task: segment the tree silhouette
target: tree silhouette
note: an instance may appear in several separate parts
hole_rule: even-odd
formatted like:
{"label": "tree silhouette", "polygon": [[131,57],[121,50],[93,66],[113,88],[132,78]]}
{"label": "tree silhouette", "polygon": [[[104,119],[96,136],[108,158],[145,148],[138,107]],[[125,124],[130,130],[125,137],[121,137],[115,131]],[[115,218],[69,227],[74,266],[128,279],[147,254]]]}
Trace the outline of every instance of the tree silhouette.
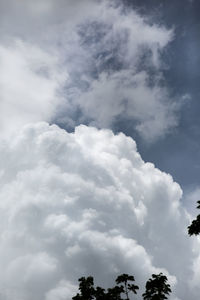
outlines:
{"label": "tree silhouette", "polygon": [[[196,235],[200,234],[200,215],[198,215],[196,219],[191,222],[193,223],[189,226],[188,227],[188,233],[191,237],[191,235]],[[199,201],[198,199],[197,204],[198,202],[197,209],[200,209],[200,200]]]}
{"label": "tree silhouette", "polygon": [[134,276],[133,276],[126,274],[122,274],[117,277],[116,282],[118,285],[121,284],[120,287],[122,291],[122,293],[125,293],[126,297],[127,300],[129,300],[129,292],[131,291],[136,294],[137,294],[137,290],[140,288],[138,286],[132,283],[131,285],[129,282],[130,280],[131,282],[135,281]]}
{"label": "tree silhouette", "polygon": [[76,300],[90,300],[95,299],[94,296],[95,296],[94,281],[92,276],[88,276],[90,277],[81,277],[79,280],[79,285],[80,295],[79,293],[71,299]]}
{"label": "tree silhouette", "polygon": [[149,279],[146,284],[146,292],[142,295],[144,300],[159,300],[168,299],[167,297],[171,292],[170,286],[171,285],[167,284],[167,277],[161,273],[157,275],[153,273],[152,278],[154,279]]}
{"label": "tree silhouette", "polygon": [[100,287],[96,287],[95,294],[95,299],[98,300],[103,300],[107,299],[106,296],[105,289],[104,289]]}
{"label": "tree silhouette", "polygon": [[122,287],[116,286],[112,287],[114,288],[109,288],[106,296],[107,296],[106,300],[108,299],[109,300],[122,300],[121,295],[121,294],[123,291]]}
{"label": "tree silhouette", "polygon": [[[97,286],[95,289],[94,285],[94,281],[92,276],[86,277],[81,277],[79,280],[79,293],[71,299],[74,300],[125,300],[123,299],[129,300],[129,293],[132,292],[136,295],[139,287],[133,283],[135,280],[133,276],[126,274],[120,274],[115,281],[117,285],[111,288],[108,288],[106,292],[104,288]],[[144,300],[161,300],[168,299],[167,297],[171,292],[170,286],[167,282],[167,277],[161,273],[157,275],[152,273],[152,278],[149,279],[146,284],[146,292],[142,295]],[[125,294],[125,298],[121,297],[121,294]]]}
{"label": "tree silhouette", "polygon": [[71,299],[73,300],[94,300],[92,299],[99,300],[122,300],[125,298],[121,298],[121,294],[125,294],[126,295],[126,299],[129,300],[129,292],[132,292],[136,294],[139,287],[132,283],[128,283],[135,281],[134,276],[132,276],[127,274],[123,274],[119,276],[118,276],[116,280],[117,285],[111,288],[108,288],[106,292],[102,287],[97,286],[95,289],[94,284],[94,282],[93,277],[81,277],[79,280],[79,289],[80,293],[76,293],[78,294]]}

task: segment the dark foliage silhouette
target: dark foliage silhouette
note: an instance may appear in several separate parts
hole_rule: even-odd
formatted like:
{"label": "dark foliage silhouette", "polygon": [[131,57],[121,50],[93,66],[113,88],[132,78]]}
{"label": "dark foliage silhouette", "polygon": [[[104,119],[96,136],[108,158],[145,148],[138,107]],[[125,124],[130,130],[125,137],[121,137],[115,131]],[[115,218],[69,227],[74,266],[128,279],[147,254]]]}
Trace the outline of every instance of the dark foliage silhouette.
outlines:
{"label": "dark foliage silhouette", "polygon": [[[188,227],[188,233],[190,236],[195,235],[196,235],[200,234],[200,215],[198,215],[196,219],[191,222],[193,223],[189,226]],[[197,204],[198,202],[197,209],[200,209],[200,200],[199,201],[198,199]]]}
{"label": "dark foliage silhouette", "polygon": [[157,275],[155,274],[152,275],[152,279],[149,279],[146,284],[146,292],[142,295],[144,300],[161,300],[168,299],[168,297],[167,297],[171,292],[170,286],[171,285],[167,284],[167,277],[161,273]]}
{"label": "dark foliage silhouette", "polygon": [[[71,299],[74,300],[121,300],[125,299],[129,300],[129,293],[132,292],[136,294],[139,287],[132,283],[135,281],[134,276],[133,276],[126,274],[122,274],[117,277],[116,282],[116,286],[107,289],[107,291],[101,287],[97,286],[95,289],[94,284],[94,282],[93,277],[81,277],[79,280],[79,293]],[[125,295],[126,298],[122,298],[121,295]]]}
{"label": "dark foliage silhouette", "polygon": [[121,295],[121,294],[123,291],[123,289],[121,288],[122,287],[116,286],[112,288],[109,288],[106,296],[107,296],[106,300],[108,299],[109,300],[122,300]]}
{"label": "dark foliage silhouette", "polygon": [[92,276],[90,276],[86,278],[85,277],[81,277],[79,280],[79,287],[80,295],[79,293],[71,299],[75,300],[90,300],[95,299],[94,296],[95,296],[94,281]]}
{"label": "dark foliage silhouette", "polygon": [[137,294],[137,290],[140,288],[138,286],[132,283],[131,284],[128,282],[132,282],[135,281],[134,276],[132,276],[127,274],[123,274],[119,276],[118,276],[116,280],[116,283],[121,285],[120,286],[121,288],[123,293],[125,293],[126,297],[127,300],[129,300],[129,296],[128,296],[130,291],[131,291],[136,294]]}
{"label": "dark foliage silhouette", "polygon": [[105,289],[104,289],[100,287],[96,287],[95,294],[95,299],[98,300],[103,300],[107,299],[106,296]]}
{"label": "dark foliage silhouette", "polygon": [[[104,288],[97,286],[95,289],[93,277],[89,276],[90,277],[81,277],[79,280],[79,293],[71,299],[74,300],[130,300],[129,295],[130,291],[137,295],[138,286],[133,283],[135,280],[134,276],[126,274],[122,274],[117,277],[115,286],[106,290]],[[146,284],[146,292],[142,295],[144,300],[163,300],[168,299],[168,297],[171,292],[170,286],[167,282],[167,277],[161,273],[159,274],[152,274],[152,278],[149,279]]]}

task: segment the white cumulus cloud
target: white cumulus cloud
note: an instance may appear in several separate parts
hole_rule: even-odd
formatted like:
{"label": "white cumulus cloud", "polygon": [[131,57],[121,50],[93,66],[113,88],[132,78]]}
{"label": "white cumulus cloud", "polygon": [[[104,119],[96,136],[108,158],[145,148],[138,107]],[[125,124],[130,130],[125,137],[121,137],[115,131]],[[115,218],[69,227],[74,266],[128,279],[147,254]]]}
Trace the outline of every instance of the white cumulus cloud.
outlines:
{"label": "white cumulus cloud", "polygon": [[77,127],[74,133],[68,133],[55,125],[50,126],[46,123],[37,123],[33,125],[28,125],[9,141],[2,140],[0,146],[0,168],[1,172],[0,197],[0,270],[0,289],[2,297],[8,299],[44,300],[69,299],[76,291],[77,279],[82,276],[93,275],[97,284],[104,286],[111,285],[116,276],[123,272],[133,274],[142,291],[146,281],[152,273],[164,272],[168,277],[173,289],[173,299],[195,299],[192,286],[196,284],[197,271],[195,266],[198,261],[197,248],[187,234],[188,217],[180,202],[182,194],[180,186],[174,182],[171,176],[156,169],[153,164],[144,162],[137,151],[135,142],[123,134],[114,135],[112,131],[83,126]]}

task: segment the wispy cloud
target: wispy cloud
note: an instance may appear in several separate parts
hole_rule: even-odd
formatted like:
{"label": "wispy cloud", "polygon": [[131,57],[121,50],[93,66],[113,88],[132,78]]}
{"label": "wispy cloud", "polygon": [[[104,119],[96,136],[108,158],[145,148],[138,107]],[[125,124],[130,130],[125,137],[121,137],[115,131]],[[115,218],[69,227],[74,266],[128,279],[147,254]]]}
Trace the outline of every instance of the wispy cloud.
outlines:
{"label": "wispy cloud", "polygon": [[[100,127],[112,127],[119,118],[136,124],[132,127],[147,141],[153,141],[168,133],[171,129],[177,126],[178,122],[177,112],[179,107],[174,104],[163,78],[162,73],[163,64],[161,54],[173,38],[173,31],[158,24],[151,24],[146,17],[140,15],[134,11],[126,11],[125,7],[109,1],[89,1],[83,2],[60,1],[59,5],[54,1],[38,3],[33,7],[30,1],[21,4],[16,10],[10,12],[9,3],[4,7],[13,19],[13,14],[19,17],[26,11],[27,25],[22,27],[15,19],[9,24],[2,20],[2,32],[4,33],[2,41],[3,53],[1,51],[1,60],[5,61],[6,55],[11,57],[12,50],[4,47],[6,41],[10,43],[18,37],[22,40],[23,48],[12,45],[13,51],[12,57],[20,56],[21,65],[17,65],[13,58],[13,65],[6,69],[5,64],[2,81],[12,73],[12,85],[20,80],[20,91],[15,90],[16,97],[14,98],[8,85],[2,97],[7,100],[21,103],[19,99],[23,95],[23,102],[27,102],[27,106],[38,105],[39,109],[46,106],[46,113],[41,118],[48,121],[52,119],[63,126],[72,127],[81,123],[94,124]],[[27,62],[27,53],[24,57],[24,52],[28,53],[32,47],[48,58],[43,60],[42,56],[34,59],[34,63],[41,72],[34,72],[34,81],[40,81],[42,69],[44,71],[40,87],[41,99],[37,101],[40,92],[35,88],[33,80],[28,78],[27,72],[33,73],[32,67]],[[57,76],[49,78],[45,70],[52,70],[52,63]],[[59,69],[66,80],[63,88],[63,80],[58,80]],[[25,115],[25,122],[30,118],[29,114]],[[55,63],[55,56],[57,60],[57,67]],[[38,119],[38,112],[34,119]],[[26,95],[28,89],[30,96]],[[48,108],[51,101],[51,109]],[[32,56],[36,55],[32,51]],[[18,74],[22,77],[21,81]]]}

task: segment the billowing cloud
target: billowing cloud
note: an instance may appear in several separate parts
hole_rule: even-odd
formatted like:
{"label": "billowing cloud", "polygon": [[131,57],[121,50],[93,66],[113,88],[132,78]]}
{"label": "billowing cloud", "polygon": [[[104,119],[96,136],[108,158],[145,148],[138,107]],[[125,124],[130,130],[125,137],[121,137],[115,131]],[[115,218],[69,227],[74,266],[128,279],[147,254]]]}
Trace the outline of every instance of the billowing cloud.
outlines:
{"label": "billowing cloud", "polygon": [[180,200],[182,193],[180,186],[174,182],[171,176],[156,169],[153,164],[144,162],[137,151],[135,142],[124,134],[114,135],[112,131],[83,126],[77,127],[74,133],[68,133],[55,125],[50,126],[46,123],[38,123],[34,125],[28,125],[12,139],[1,141],[0,152],[1,159],[0,166],[1,174],[0,197],[0,269],[5,270],[0,273],[0,286],[2,297],[7,299],[48,300],[70,299],[76,290],[77,279],[82,276],[93,275],[100,286],[112,285],[114,279],[119,273],[126,272],[134,275],[142,290],[145,282],[153,272],[164,272],[168,277],[173,288],[173,299],[195,299],[192,286],[196,285],[198,259],[197,248],[193,242],[187,235],[188,215],[182,207]]}
{"label": "billowing cloud", "polygon": [[58,59],[50,54],[33,45],[17,40],[14,43],[0,46],[0,65],[1,69],[0,80],[0,87],[1,91],[0,98],[0,128],[1,134],[7,135],[8,133],[13,132],[13,129],[17,129],[29,122],[35,122],[45,120],[51,120],[52,115],[55,113],[55,104],[57,104],[61,101],[61,97],[58,95],[58,91],[67,79],[67,74],[63,74],[61,65],[59,67]]}
{"label": "billowing cloud", "polygon": [[[131,9],[127,10],[119,1],[94,1],[88,0],[84,1],[35,1],[33,6],[32,1],[18,1],[11,0],[1,3],[1,29],[2,37],[0,41],[1,47],[0,55],[1,69],[0,85],[4,87],[1,96],[1,125],[6,131],[8,127],[16,129],[16,123],[25,124],[28,120],[32,122],[42,120],[55,122],[66,128],[73,128],[79,123],[91,124],[96,126],[113,128],[119,120],[129,122],[134,130],[147,141],[153,141],[166,134],[178,125],[178,117],[177,113],[179,106],[175,104],[165,83],[162,73],[163,68],[162,55],[173,38],[173,30],[166,28]],[[7,122],[8,118],[16,121]],[[16,39],[21,41],[16,43]]]}

